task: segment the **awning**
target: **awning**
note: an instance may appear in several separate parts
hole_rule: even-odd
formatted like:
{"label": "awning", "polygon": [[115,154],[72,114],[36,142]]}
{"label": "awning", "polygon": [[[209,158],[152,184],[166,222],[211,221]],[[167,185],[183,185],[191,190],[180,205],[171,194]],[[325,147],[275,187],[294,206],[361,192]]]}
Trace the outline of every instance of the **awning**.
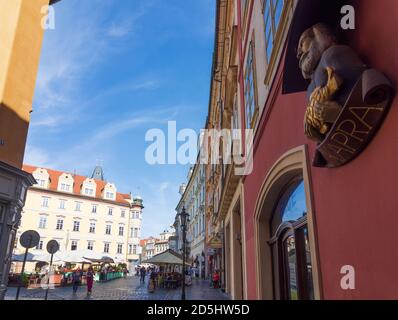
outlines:
{"label": "awning", "polygon": [[[51,259],[51,254],[36,254],[35,257],[36,261],[49,263]],[[55,263],[60,262],[64,262],[65,256],[62,252],[56,252],[53,257],[53,262]]]}
{"label": "awning", "polygon": [[304,79],[299,68],[299,62],[297,58],[297,49],[300,37],[305,30],[318,23],[324,23],[335,29],[337,37],[344,41],[346,36],[340,26],[340,21],[343,16],[340,12],[342,7],[345,5],[350,4],[351,0],[334,0],[330,1],[320,0],[300,0],[295,10],[290,28],[285,58],[282,93],[285,94],[306,91],[310,81]]}
{"label": "awning", "polygon": [[[183,258],[181,255],[170,249],[169,250],[154,256],[151,258],[142,262],[145,263],[157,265],[182,265],[183,263]],[[190,265],[190,264],[187,260],[185,263],[186,265]]]}
{"label": "awning", "polygon": [[[22,254],[13,254],[12,257],[12,261],[15,262],[23,262],[24,260],[25,253],[20,253]],[[36,260],[36,255],[32,254],[33,253],[28,253],[27,256],[27,262],[36,262],[41,260]]]}
{"label": "awning", "polygon": [[91,258],[87,258],[88,261],[93,263],[110,264],[116,263],[115,262],[112,258],[108,257],[103,257],[99,259]]}

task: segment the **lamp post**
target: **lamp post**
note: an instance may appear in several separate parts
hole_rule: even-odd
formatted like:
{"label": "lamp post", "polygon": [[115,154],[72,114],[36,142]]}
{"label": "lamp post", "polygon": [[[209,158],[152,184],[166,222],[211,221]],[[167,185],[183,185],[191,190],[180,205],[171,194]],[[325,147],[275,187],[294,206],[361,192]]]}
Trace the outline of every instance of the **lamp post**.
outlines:
{"label": "lamp post", "polygon": [[185,207],[183,207],[181,213],[179,214],[180,222],[182,233],[182,239],[183,243],[182,244],[183,253],[183,257],[182,276],[183,274],[182,281],[182,291],[181,300],[185,300],[186,299],[185,290],[185,276],[186,268],[185,264],[186,256],[186,232],[187,222],[189,214],[187,213],[186,212]]}

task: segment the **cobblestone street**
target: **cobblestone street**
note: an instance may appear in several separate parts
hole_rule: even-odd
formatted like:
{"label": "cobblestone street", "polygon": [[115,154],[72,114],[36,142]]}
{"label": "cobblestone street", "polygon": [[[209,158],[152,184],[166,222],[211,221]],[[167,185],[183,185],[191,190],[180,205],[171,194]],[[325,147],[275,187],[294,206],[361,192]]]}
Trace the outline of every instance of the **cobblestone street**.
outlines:
{"label": "cobblestone street", "polygon": [[[180,300],[181,296],[181,287],[175,290],[161,289],[158,288],[154,293],[149,293],[147,287],[147,282],[141,285],[138,277],[128,277],[124,279],[119,279],[103,283],[95,283],[92,294],[89,298],[86,294],[86,287],[82,285],[74,296],[71,287],[60,287],[49,291],[48,299],[51,300]],[[229,299],[227,295],[222,293],[220,289],[211,289],[208,281],[198,280],[194,280],[192,286],[186,287],[186,296],[187,300],[225,300]],[[20,294],[20,300],[43,300],[45,295],[45,290],[41,289],[28,289],[22,288]],[[8,288],[6,296],[6,300],[14,300],[16,295],[16,288]]]}

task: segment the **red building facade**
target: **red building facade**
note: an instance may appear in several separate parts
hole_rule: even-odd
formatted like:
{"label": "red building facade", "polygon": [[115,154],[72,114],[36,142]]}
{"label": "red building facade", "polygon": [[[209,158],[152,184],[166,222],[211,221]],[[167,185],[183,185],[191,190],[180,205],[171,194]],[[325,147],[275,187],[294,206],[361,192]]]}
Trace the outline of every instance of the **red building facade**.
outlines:
{"label": "red building facade", "polygon": [[[323,1],[237,0],[230,13],[235,24],[230,30],[231,44],[236,38],[236,61],[230,60],[229,67],[237,67],[236,94],[241,128],[254,128],[253,171],[247,176],[235,177],[234,190],[229,197],[221,197],[219,220],[223,223],[225,239],[225,288],[234,298],[259,299],[398,299],[397,281],[398,257],[395,253],[394,236],[398,219],[396,209],[398,202],[394,194],[398,187],[398,167],[398,129],[395,124],[398,114],[398,103],[395,98],[387,115],[374,138],[358,157],[338,168],[315,167],[312,163],[317,145],[304,135],[303,121],[308,101],[306,90],[308,83],[296,76],[299,70],[293,47],[298,47],[298,38],[307,28],[320,22],[330,25],[336,30],[347,13],[341,13],[341,9],[346,3],[327,4]],[[398,81],[398,44],[390,34],[396,28],[398,19],[398,2],[386,0],[354,0],[349,3],[354,10],[355,30],[340,30],[340,41],[352,48],[367,65],[383,73],[395,85]],[[288,211],[299,207],[305,205],[305,213],[293,220],[283,215]],[[227,1],[218,1],[218,12],[232,5]],[[225,194],[231,179],[228,172],[223,188]],[[242,247],[237,247],[237,238]],[[255,90],[250,93],[250,86]],[[223,100],[228,103],[226,95]]]}

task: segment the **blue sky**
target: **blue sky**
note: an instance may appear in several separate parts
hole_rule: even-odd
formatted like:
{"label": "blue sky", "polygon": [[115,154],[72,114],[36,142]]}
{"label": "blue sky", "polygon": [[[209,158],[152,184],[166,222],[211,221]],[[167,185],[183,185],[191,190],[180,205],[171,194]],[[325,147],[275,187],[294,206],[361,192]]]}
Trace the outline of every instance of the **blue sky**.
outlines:
{"label": "blue sky", "polygon": [[116,184],[119,192],[141,194],[144,200],[143,236],[155,235],[172,224],[179,197],[178,190],[180,183],[186,181],[188,167],[180,165],[149,166],[145,160],[145,151],[149,144],[145,139],[145,133],[151,128],[159,128],[167,132],[167,121],[177,121],[177,129],[190,128],[198,131],[204,126],[209,100],[209,85],[214,37],[214,23],[215,7],[214,0],[64,0],[55,5],[55,30],[46,30],[33,105],[33,111],[24,163],[89,175],[99,160],[104,168],[106,179]]}

